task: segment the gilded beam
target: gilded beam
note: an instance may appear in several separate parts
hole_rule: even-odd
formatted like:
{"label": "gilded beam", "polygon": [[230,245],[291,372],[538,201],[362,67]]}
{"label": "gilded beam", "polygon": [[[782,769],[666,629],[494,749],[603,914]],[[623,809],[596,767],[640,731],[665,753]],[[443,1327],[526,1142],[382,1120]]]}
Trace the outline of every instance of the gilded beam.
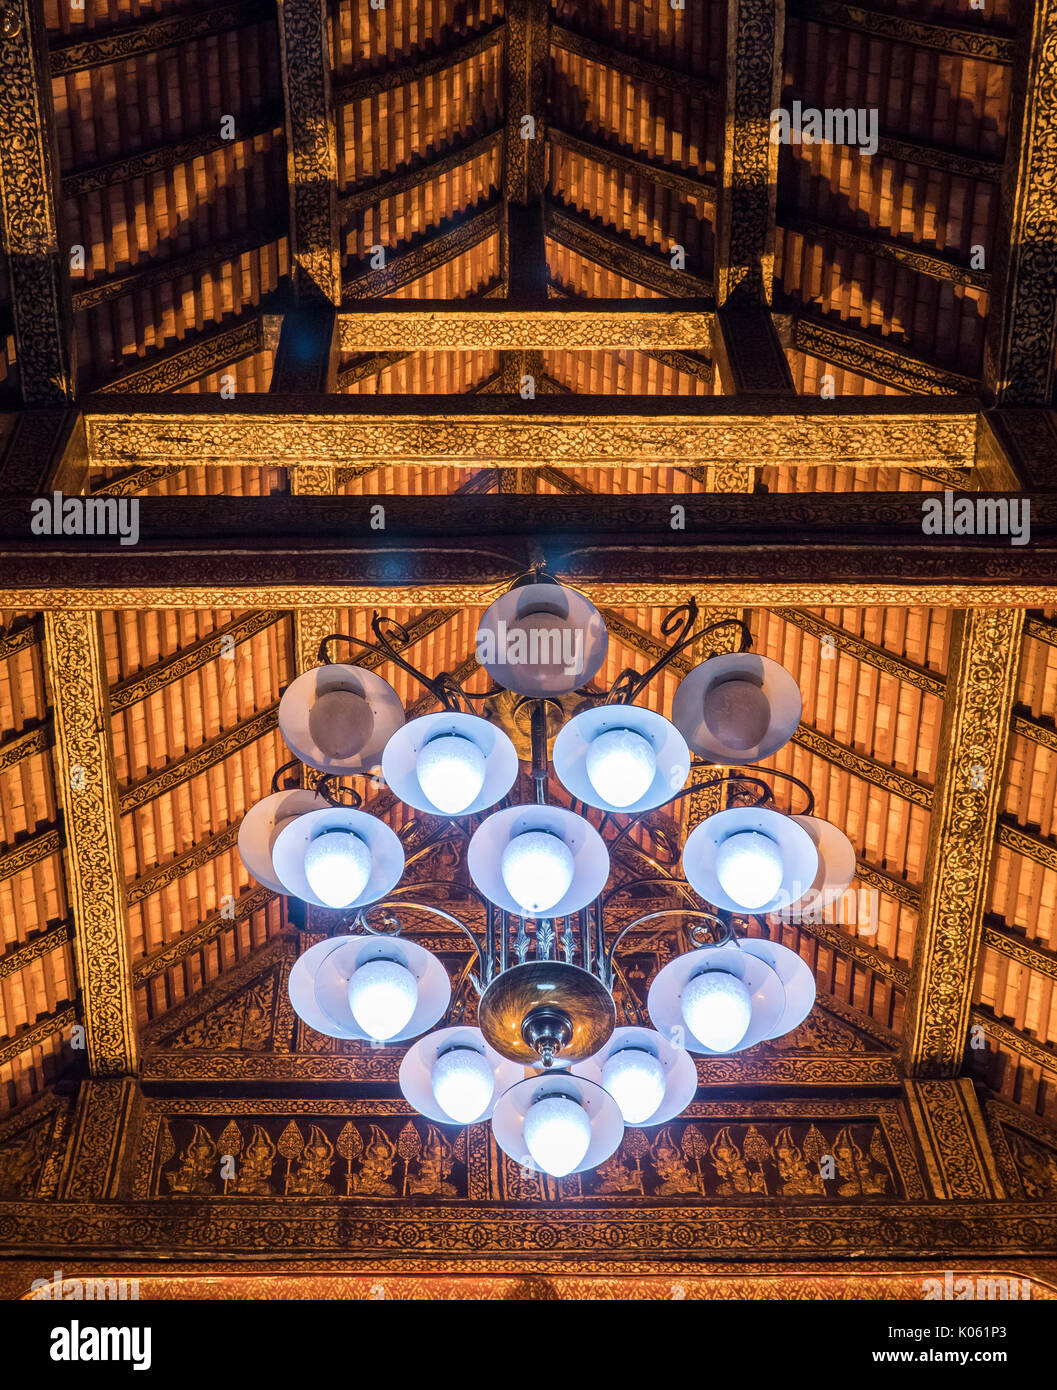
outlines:
{"label": "gilded beam", "polygon": [[[724,307],[717,310],[713,354],[719,379],[724,391],[729,394],[774,396],[781,393],[796,394],[790,368],[771,313],[764,307]],[[740,303],[740,294],[734,301]]]}
{"label": "gilded beam", "polygon": [[1054,228],[1057,217],[1057,0],[1038,0],[1025,10],[1017,44],[1010,111],[1010,136],[1002,182],[1002,201],[996,237],[995,285],[989,308],[984,354],[984,387],[997,402],[1012,405],[1049,405],[1053,398],[1055,352],[1057,348],[1057,276],[1054,269]]}
{"label": "gilded beam", "polygon": [[551,300],[547,308],[527,308],[514,302],[471,309],[414,301],[395,301],[382,312],[374,308],[352,313],[343,312],[339,320],[341,350],[360,353],[393,351],[448,350],[498,351],[535,349],[554,351],[676,349],[707,352],[711,344],[713,313],[710,308],[683,307],[668,301],[593,301],[589,308],[574,300]]}
{"label": "gilded beam", "polygon": [[89,1072],[96,1077],[134,1072],[137,1065],[136,1023],[132,996],[128,912],[102,640],[96,612],[69,610],[45,613],[46,670],[55,728],[54,762],[56,791],[62,806],[66,840],[66,878],[75,928],[74,944]]}
{"label": "gilded beam", "polygon": [[907,1080],[905,1084],[909,1111],[916,1130],[935,1197],[955,1200],[1002,1199],[1008,1196],[999,1173],[980,1107],[971,1080],[959,1079]]}
{"label": "gilded beam", "polygon": [[[690,412],[684,401],[654,397],[495,398],[445,396],[412,398],[271,396],[244,393],[227,402],[214,397],[88,398],[84,405],[90,463],[96,468],[162,465],[193,457],[198,463],[219,466],[288,466],[292,457],[305,464],[434,464],[468,466],[563,464],[605,467],[744,463],[861,468],[926,465],[971,468],[975,461],[978,408],[975,401],[871,397],[823,401],[812,398],[701,398]],[[802,510],[814,503],[798,498],[785,504]]]}
{"label": "gilded beam", "polygon": [[503,184],[504,198],[511,203],[526,205],[542,196],[546,181],[545,157],[546,153],[547,86],[549,64],[551,15],[549,0],[508,0],[506,7],[506,36],[504,82],[505,126]]}
{"label": "gilded beam", "polygon": [[[264,316],[252,309],[234,322],[192,337],[190,341],[179,341],[169,350],[141,364],[135,359],[105,385],[96,389],[102,394],[159,393],[171,391],[223,369],[262,350],[265,344]],[[123,494],[128,488],[130,479],[117,479],[114,484]],[[135,472],[141,486],[147,486],[152,479],[143,477],[143,469]],[[108,491],[106,485],[99,492]]]}
{"label": "gilded beam", "polygon": [[716,203],[715,286],[717,305],[743,309],[769,306],[772,300],[775,241],[775,212],[778,170],[778,145],[771,141],[770,113],[780,105],[786,0],[726,0],[725,124],[722,156]]}
{"label": "gilded beam", "polygon": [[394,173],[367,183],[346,189],[337,199],[338,217],[343,223],[356,215],[396,197],[409,194],[453,170],[469,165],[482,156],[493,152],[503,141],[503,130],[499,128],[478,136],[459,140],[422,159],[417,159]]}
{"label": "gilded beam", "polygon": [[792,213],[783,213],[778,216],[778,225],[784,229],[820,245],[893,262],[915,272],[942,282],[988,291],[991,285],[991,272],[974,268],[950,256],[928,251],[922,247],[897,240],[874,231],[858,231],[844,226],[819,221]]}
{"label": "gilded beam", "polygon": [[554,149],[571,153],[600,165],[622,176],[645,178],[658,186],[667,188],[683,197],[701,202],[708,211],[714,209],[716,200],[716,186],[706,176],[660,163],[626,147],[605,143],[598,137],[588,139],[556,127],[552,124],[548,127],[547,142]]}
{"label": "gilded beam", "polygon": [[76,390],[76,354],[72,335],[68,285],[57,212],[57,151],[53,146],[54,129],[51,88],[46,65],[46,25],[38,0],[9,0],[3,11],[4,30],[0,45],[0,224],[14,314],[19,382],[23,401],[30,406],[57,405],[73,397]]}
{"label": "gilded beam", "polygon": [[341,299],[341,246],[337,213],[337,135],[331,93],[330,37],[325,0],[278,0],[278,17],[285,106],[288,192],[290,204],[290,249],[295,294],[299,302],[339,304]]}
{"label": "gilded beam", "polygon": [[1016,688],[1024,613],[1015,609],[996,611],[974,610],[961,615],[951,655],[918,931],[915,938],[914,967],[903,1027],[903,1053],[908,1075],[938,1078],[957,1076],[962,1067],[981,938],[1008,738]]}

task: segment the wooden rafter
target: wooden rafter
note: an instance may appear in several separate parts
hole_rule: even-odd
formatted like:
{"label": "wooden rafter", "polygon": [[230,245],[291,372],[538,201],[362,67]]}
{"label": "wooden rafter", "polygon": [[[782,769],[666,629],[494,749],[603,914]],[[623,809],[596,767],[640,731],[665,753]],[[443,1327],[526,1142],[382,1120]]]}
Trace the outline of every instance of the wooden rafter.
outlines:
{"label": "wooden rafter", "polygon": [[836,26],[902,43],[939,50],[946,54],[1006,64],[1013,61],[1013,42],[1008,34],[982,23],[965,24],[924,22],[900,13],[845,3],[841,0],[789,0],[790,13],[799,18]]}
{"label": "wooden rafter", "polygon": [[409,194],[454,170],[469,165],[482,156],[493,152],[503,140],[503,128],[497,128],[480,135],[474,135],[413,161],[405,167],[385,176],[347,190],[338,197],[337,206],[339,221],[344,222],[356,215],[396,197]]}
{"label": "wooden rafter", "polygon": [[982,269],[975,269],[963,258],[928,250],[919,245],[900,240],[873,230],[863,231],[809,218],[794,212],[779,212],[777,222],[780,227],[812,242],[856,254],[870,256],[889,261],[940,282],[987,291],[991,288],[991,273]]}
{"label": "wooden rafter", "polygon": [[128,914],[103,648],[98,616],[90,610],[49,611],[45,615],[46,671],[55,726],[54,762],[55,782],[63,813],[68,871],[66,877],[75,928],[74,945],[89,1073],[98,1077],[135,1072],[137,1063],[137,1037],[132,995]]}
{"label": "wooden rafter", "polygon": [[919,929],[915,941],[915,961],[903,1032],[904,1061],[910,1075],[951,1078],[961,1071],[981,937],[1003,773],[1019,664],[1023,611],[1010,609],[990,612],[974,611],[961,616],[952,651],[942,730],[938,773],[930,829]]}
{"label": "wooden rafter", "polygon": [[416,83],[459,65],[497,47],[504,41],[506,30],[505,22],[501,20],[483,27],[452,43],[429,49],[407,62],[387,66],[376,71],[361,74],[335,85],[335,102],[339,108],[357,101],[361,101],[405,85]]}
{"label": "wooden rafter", "polygon": [[589,138],[556,127],[550,124],[547,133],[548,144],[558,150],[566,150],[625,176],[645,177],[658,186],[667,188],[683,197],[700,201],[708,211],[714,208],[716,197],[715,183],[702,175],[693,174],[648,158],[637,152],[607,143],[597,137]]}
{"label": "wooden rafter", "polygon": [[54,144],[51,87],[45,68],[46,34],[43,12],[36,0],[14,0],[4,9],[4,31],[0,54],[0,230],[7,257],[17,345],[19,378],[23,401],[31,407],[54,405],[72,397],[76,390],[76,359],[72,333],[68,283],[61,244],[56,199],[58,156]]}
{"label": "wooden rafter", "polygon": [[645,58],[609,43],[600,43],[561,24],[553,24],[551,34],[552,46],[639,82],[675,93],[691,100],[701,101],[712,106],[720,106],[722,99],[719,85],[705,78],[698,72],[682,71]]}
{"label": "wooden rafter", "polygon": [[124,61],[273,19],[275,11],[269,0],[235,0],[213,7],[185,11],[145,23],[114,27],[93,33],[87,38],[77,34],[55,40],[49,45],[49,68],[52,78],[87,69]]}
{"label": "wooden rafter", "polygon": [[837,319],[794,311],[785,330],[780,325],[780,335],[795,349],[851,371],[868,379],[913,393],[927,395],[955,395],[972,393],[977,387],[975,379],[923,358],[877,334],[864,331]]}
{"label": "wooden rafter", "polygon": [[579,212],[548,203],[546,209],[546,232],[548,237],[585,259],[620,277],[672,298],[694,297],[711,301],[713,287],[711,281],[689,271],[673,269],[669,257],[661,252],[596,222]]}
{"label": "wooden rafter", "polygon": [[[219,324],[186,340],[178,341],[166,350],[129,363],[110,381],[95,389],[105,394],[158,393],[173,390],[229,367],[263,350],[268,332],[266,316],[257,309],[251,309],[234,320]],[[147,485],[154,477],[147,476],[139,479],[132,491]],[[116,491],[129,491],[128,479],[120,481]]]}
{"label": "wooden rafter", "polygon": [[1052,402],[1057,334],[1057,280],[1053,266],[1053,231],[1057,207],[1057,95],[1054,82],[1054,37],[1057,32],[1057,0],[1038,0],[1025,14],[1014,66],[1009,145],[1002,183],[1002,206],[996,236],[995,289],[990,301],[984,357],[984,387],[995,400],[1010,405],[1047,405]]}
{"label": "wooden rafter", "polygon": [[342,298],[346,305],[354,301],[385,296],[450,262],[500,231],[502,224],[503,203],[497,199],[492,199],[480,208],[443,224],[416,238],[404,248],[398,247],[380,268],[363,270],[343,287]]}

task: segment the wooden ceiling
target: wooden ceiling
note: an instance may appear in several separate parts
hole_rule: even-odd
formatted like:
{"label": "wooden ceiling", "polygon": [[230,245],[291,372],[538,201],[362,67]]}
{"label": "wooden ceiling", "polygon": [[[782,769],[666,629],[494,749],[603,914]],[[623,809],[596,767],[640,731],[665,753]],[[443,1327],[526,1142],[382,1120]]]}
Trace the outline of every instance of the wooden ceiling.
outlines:
{"label": "wooden ceiling", "polygon": [[[246,0],[210,6],[87,0],[83,13],[48,0],[29,8],[46,149],[54,160],[53,230],[33,265],[54,277],[53,319],[32,318],[8,178],[5,253],[0,263],[1,409],[103,393],[262,393],[278,389],[280,337],[295,305],[323,300],[350,313],[376,299],[492,301],[541,271],[549,300],[678,298],[722,308],[734,258],[716,208],[735,203],[726,133],[731,71],[727,5],[509,3],[389,0],[383,10],[335,2],[315,36],[309,6]],[[989,313],[1020,182],[1002,203],[1001,171],[1024,163],[1010,135],[1015,49],[1032,21],[996,3],[982,16],[964,0],[855,8],[830,0],[790,0],[772,77],[785,104],[879,107],[878,154],[836,145],[755,150],[775,163],[773,225],[761,244],[760,320],[787,365],[789,394],[1003,394],[1010,349],[987,358],[988,334],[1011,339],[1009,294]],[[285,927],[284,905],[249,880],[234,846],[239,822],[285,759],[275,714],[280,694],[306,660],[303,612],[111,608],[100,615],[137,1024],[144,1030],[264,949]],[[820,811],[850,834],[877,917],[868,930],[826,925],[783,929],[783,939],[811,962],[827,1006],[894,1057],[903,1045],[933,822],[955,610],[929,606],[769,608],[745,607],[758,650],[783,662],[804,692],[803,726],[773,762],[811,785]],[[0,1109],[23,1107],[71,1067],[70,1028],[82,1021],[52,687],[41,611],[4,611],[0,655]],[[1057,616],[1039,608],[1019,631],[1016,687],[970,1016],[984,1044],[967,1053],[972,1074],[1007,1099],[1057,1123]],[[332,365],[341,394],[504,393],[529,369],[541,395],[712,396],[732,389],[710,341],[695,351],[574,350],[340,351]],[[516,479],[509,468],[399,464],[331,471],[327,488],[351,496],[530,490],[543,494],[918,491],[950,486],[953,474],[936,465],[811,467],[747,460],[739,476],[699,467],[544,466]],[[213,466],[186,459],[141,472],[105,459],[89,465],[89,491],[250,496],[314,490],[299,463]],[[470,672],[478,608],[389,609],[415,632],[414,657],[425,669]],[[614,641],[602,680],[655,657],[663,607],[642,605],[607,613]],[[1052,405],[1053,337],[1037,353],[1028,405]],[[430,708],[402,671],[380,666],[409,707]],[[367,611],[338,612],[336,626],[364,635]],[[674,674],[649,692],[654,708],[670,708]],[[537,121],[537,142],[523,150],[522,115]],[[312,169],[323,170],[330,198],[313,199]]]}

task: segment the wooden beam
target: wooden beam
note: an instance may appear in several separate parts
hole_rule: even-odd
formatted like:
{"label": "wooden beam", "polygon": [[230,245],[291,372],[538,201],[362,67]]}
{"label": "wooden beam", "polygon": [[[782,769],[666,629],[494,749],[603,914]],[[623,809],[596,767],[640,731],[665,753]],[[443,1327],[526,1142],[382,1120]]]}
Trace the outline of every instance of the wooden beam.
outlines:
{"label": "wooden beam", "polygon": [[812,219],[791,211],[778,213],[777,224],[783,229],[820,245],[889,261],[940,282],[989,291],[992,279],[990,272],[973,268],[966,262],[951,255],[928,251],[923,247],[898,240],[874,230],[858,230]]}
{"label": "wooden beam", "polygon": [[719,84],[702,76],[700,72],[683,71],[647,59],[609,43],[602,44],[557,22],[551,28],[551,46],[557,50],[567,52],[639,82],[677,94],[691,101],[700,101],[712,107],[720,106],[722,99]]}
{"label": "wooden beam", "polygon": [[896,135],[882,133],[878,137],[878,153],[880,157],[916,164],[927,169],[934,169],[943,173],[987,183],[1000,183],[1002,173],[1002,164],[954,149]]}
{"label": "wooden beam", "polygon": [[505,128],[503,190],[506,201],[524,205],[537,201],[542,196],[546,180],[545,166],[548,68],[549,64],[551,17],[549,0],[508,0],[506,11],[507,26],[504,79]]}
{"label": "wooden beam", "polygon": [[[949,537],[922,534],[919,498],[912,494],[827,494],[799,500],[796,528],[789,527],[789,497],[692,494],[669,497],[586,497],[445,497],[424,508],[415,497],[170,497],[139,500],[140,536],[132,563],[123,546],[87,535],[54,538],[45,543],[29,532],[29,501],[10,501],[0,522],[1,606],[24,610],[59,606],[252,608],[279,604],[292,608],[390,604],[398,588],[405,603],[448,604],[487,602],[541,553],[552,568],[600,602],[615,606],[676,604],[704,586],[714,606],[866,605],[922,602],[978,608],[996,605],[1034,606],[1054,602],[1057,591],[1057,497],[1030,493],[1033,545],[1012,547],[1005,536]],[[922,802],[929,790],[887,768],[889,789]],[[371,528],[372,508],[384,504],[387,524],[384,535]],[[673,500],[685,509],[685,530],[670,529]],[[818,751],[827,752],[817,732],[800,730]]]}
{"label": "wooden beam", "polygon": [[668,257],[660,251],[592,220],[583,214],[548,202],[546,206],[546,230],[548,237],[585,259],[620,277],[673,298],[695,297],[710,301],[713,291],[713,282],[689,271],[673,269]]}
{"label": "wooden beam", "polygon": [[909,1076],[954,1077],[960,1072],[963,1062],[989,879],[1012,710],[1015,699],[1024,612],[1009,608],[1001,611],[972,611],[961,616],[952,648],[918,933],[915,940],[913,976],[903,1028],[903,1056]]}
{"label": "wooden beam", "polygon": [[69,610],[45,613],[45,665],[55,729],[54,778],[65,827],[67,866],[66,880],[75,929],[74,946],[89,1073],[94,1076],[115,1076],[135,1072],[137,1065],[137,1034],[132,994],[128,910],[102,638],[97,612]]}
{"label": "wooden beam", "polygon": [[127,61],[142,55],[156,53],[170,47],[181,46],[254,24],[266,23],[274,18],[274,6],[267,0],[237,0],[211,8],[186,10],[158,20],[94,31],[89,38],[77,33],[50,43],[49,67],[52,78],[91,68]]}
{"label": "wooden beam", "polygon": [[277,0],[286,123],[287,176],[290,205],[290,255],[295,299],[306,304],[341,303],[341,251],[337,210],[337,136],[331,92],[330,34],[325,0]]}
{"label": "wooden beam", "polygon": [[1053,272],[1054,228],[1057,218],[1057,99],[1054,83],[1054,35],[1057,31],[1057,0],[1037,0],[1025,10],[1014,63],[1007,156],[1002,181],[1002,198],[996,241],[994,292],[990,300],[984,355],[984,388],[992,400],[1009,405],[1039,406],[1053,403],[1054,360],[1057,349],[1057,275]]}
{"label": "wooden beam", "polygon": [[717,372],[724,391],[729,394],[774,396],[782,394],[795,395],[795,390],[790,369],[772,315],[766,307],[744,308],[724,307],[717,310],[713,352]]}
{"label": "wooden beam", "polygon": [[335,85],[335,103],[339,109],[354,102],[366,100],[401,86],[417,83],[460,65],[503,44],[506,32],[505,21],[501,21],[482,27],[452,43],[429,48],[408,61],[356,76]]}
{"label": "wooden beam", "polygon": [[[759,464],[876,468],[905,465],[973,468],[979,411],[976,400],[872,397],[825,401],[814,398],[699,398],[690,404],[668,397],[581,397],[523,401],[518,398],[402,397],[398,403],[375,397],[290,397],[242,393],[231,400],[184,396],[94,396],[83,402],[88,451],[93,469],[156,465],[188,459],[214,466],[287,466],[292,456],[304,463],[346,464],[413,463],[471,466],[571,462],[600,467],[741,463],[750,455]],[[873,503],[848,500],[866,510]]]}
{"label": "wooden beam", "polygon": [[316,394],[334,392],[337,387],[338,322],[334,305],[318,303],[284,314],[271,382],[271,391],[290,394]]}
{"label": "wooden beam", "polygon": [[118,712],[129,708],[188,675],[217,660],[224,654],[283,620],[284,614],[273,610],[262,610],[231,621],[208,636],[182,649],[172,657],[159,662],[112,686],[109,693],[111,712]]}
{"label": "wooden beam", "polygon": [[63,199],[73,199],[139,178],[148,178],[158,174],[166,174],[183,165],[266,134],[280,135],[283,128],[282,115],[269,110],[242,123],[232,140],[221,135],[219,125],[188,139],[148,149],[110,161],[64,174],[61,183]]}
{"label": "wooden beam", "polygon": [[339,222],[343,223],[358,215],[391,199],[409,194],[456,169],[469,166],[477,159],[494,151],[503,142],[504,134],[501,126],[482,135],[470,136],[410,162],[393,173],[347,190],[338,196],[337,207]]}
{"label": "wooden beam", "polygon": [[644,178],[657,186],[668,188],[682,197],[702,202],[706,210],[714,210],[716,198],[716,184],[703,175],[690,173],[648,158],[626,147],[605,143],[598,137],[587,139],[552,125],[548,126],[547,141],[551,147],[560,151],[567,151],[626,177]]}
{"label": "wooden beam", "polygon": [[[142,359],[133,359],[110,381],[95,390],[101,394],[158,393],[173,390],[221,370],[261,351],[265,346],[265,318],[258,310],[251,310],[233,321],[192,336],[190,340],[178,341],[165,351]],[[136,490],[154,480],[148,477],[140,480]],[[127,489],[123,481],[121,491]]]}
{"label": "wooden beam", "polygon": [[819,24],[839,26],[855,32],[940,51],[945,54],[1006,65],[1013,61],[1013,40],[1007,33],[980,23],[964,24],[923,22],[903,14],[852,5],[839,0],[789,0],[790,14]]}
{"label": "wooden beam", "polygon": [[72,398],[76,391],[76,357],[72,331],[67,268],[61,243],[56,201],[58,155],[54,143],[54,125],[50,82],[46,70],[46,26],[38,0],[10,0],[3,10],[4,30],[0,48],[0,226],[7,262],[16,338],[18,377],[23,402],[30,406],[56,405]]}
{"label": "wooden beam", "polygon": [[499,199],[493,199],[475,212],[449,220],[410,242],[402,250],[399,246],[380,268],[363,270],[343,286],[342,299],[346,305],[357,300],[387,296],[396,290],[410,284],[462,255],[501,230],[503,206]]}
{"label": "wooden beam", "polygon": [[903,391],[925,395],[959,395],[975,392],[977,385],[975,379],[920,357],[901,346],[874,333],[860,330],[840,320],[826,321],[793,310],[789,329],[789,346],[836,366],[840,366],[871,380],[896,387]]}
{"label": "wooden beam", "polygon": [[551,299],[544,309],[513,300],[470,308],[442,301],[391,301],[383,311],[371,306],[355,312],[343,312],[339,319],[340,346],[344,352],[395,352],[401,343],[410,351],[432,350],[521,351],[532,349],[555,351],[676,349],[707,352],[712,344],[712,306],[695,307],[695,301],[647,300],[590,301]]}
{"label": "wooden beam", "polygon": [[781,105],[785,16],[785,0],[726,0],[725,130],[717,197],[714,283],[718,307],[743,308],[770,306],[773,293],[778,146],[771,141],[770,113]]}
{"label": "wooden beam", "polygon": [[286,227],[271,217],[264,217],[236,236],[224,241],[213,241],[189,253],[158,261],[148,259],[119,274],[86,283],[73,291],[73,307],[77,313],[177,281],[194,277],[204,270],[237,261],[244,255],[264,250],[286,235]]}

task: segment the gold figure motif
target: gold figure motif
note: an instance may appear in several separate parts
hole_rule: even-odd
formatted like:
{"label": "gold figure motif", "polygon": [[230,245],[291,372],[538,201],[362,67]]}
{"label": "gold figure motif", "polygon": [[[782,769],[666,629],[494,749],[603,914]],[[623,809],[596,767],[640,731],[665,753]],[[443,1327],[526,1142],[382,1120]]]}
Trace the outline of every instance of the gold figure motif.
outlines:
{"label": "gold figure motif", "polygon": [[457,1188],[446,1180],[452,1171],[454,1162],[454,1149],[439,1130],[430,1124],[427,1132],[426,1143],[415,1174],[409,1175],[407,1182],[407,1191],[412,1194],[430,1194],[446,1196],[457,1196]]}
{"label": "gold figure motif", "polygon": [[625,1145],[622,1145],[610,1158],[596,1167],[595,1174],[597,1181],[594,1187],[595,1192],[608,1194],[641,1193],[643,1189],[641,1168],[637,1166],[634,1170],[625,1162]]}
{"label": "gold figure motif", "polygon": [[396,1186],[389,1181],[396,1163],[397,1153],[396,1146],[375,1123],[370,1125],[370,1140],[364,1149],[359,1172],[353,1175],[351,1189],[353,1193],[390,1196],[396,1196]]}
{"label": "gold figure motif", "polygon": [[230,1189],[233,1194],[245,1196],[274,1196],[269,1180],[271,1176],[277,1152],[275,1144],[269,1139],[264,1129],[255,1123],[250,1141],[246,1148],[238,1174]]}
{"label": "gold figure motif", "polygon": [[334,1146],[318,1126],[312,1125],[306,1142],[298,1160],[296,1172],[287,1176],[286,1195],[317,1196],[331,1196],[334,1188],[325,1180],[329,1177],[335,1154]]}
{"label": "gold figure motif", "polygon": [[177,1172],[166,1174],[173,1195],[205,1195],[215,1193],[215,1188],[210,1176],[217,1162],[218,1154],[216,1146],[203,1126],[195,1122],[192,1137],[181,1158],[181,1165]]}
{"label": "gold figure motif", "polygon": [[720,1182],[716,1192],[720,1195],[737,1195],[766,1192],[766,1183],[762,1171],[750,1173],[744,1158],[732,1136],[729,1127],[723,1126],[710,1146],[709,1151]]}
{"label": "gold figure motif", "polygon": [[[838,1134],[833,1151],[839,1177],[845,1180],[838,1186],[838,1193],[845,1196],[868,1195],[880,1195],[886,1192],[888,1187],[888,1174],[875,1171],[871,1162],[871,1156],[865,1153],[855,1140],[849,1126],[844,1126]],[[871,1140],[871,1152],[875,1152],[874,1131]]]}
{"label": "gold figure motif", "polygon": [[774,1152],[780,1180],[781,1195],[825,1195],[825,1184],[816,1166],[814,1170],[807,1163],[803,1153],[794,1141],[790,1127],[786,1126],[780,1130],[776,1138]]}
{"label": "gold figure motif", "polygon": [[700,1177],[691,1172],[681,1150],[673,1141],[670,1128],[664,1127],[650,1147],[650,1152],[656,1172],[661,1180],[655,1194],[662,1196],[696,1193],[702,1191]]}
{"label": "gold figure motif", "polygon": [[1035,1198],[1057,1197],[1057,1156],[1027,1143],[1018,1137],[1014,1155],[1026,1195]]}

